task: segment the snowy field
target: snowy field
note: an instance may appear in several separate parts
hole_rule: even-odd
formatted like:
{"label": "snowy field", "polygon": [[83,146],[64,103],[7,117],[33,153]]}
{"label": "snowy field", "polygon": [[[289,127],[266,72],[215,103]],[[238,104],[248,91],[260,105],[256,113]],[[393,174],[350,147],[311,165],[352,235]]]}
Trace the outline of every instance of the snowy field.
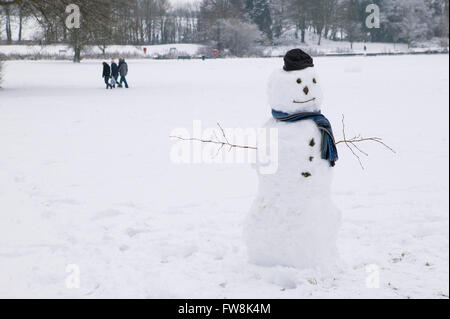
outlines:
{"label": "snowy field", "polygon": [[[444,48],[434,43],[424,43],[422,48],[410,48],[405,44],[379,43],[371,43],[357,42],[353,44],[352,50],[349,42],[343,41],[333,41],[324,39],[320,47],[316,44],[314,36],[311,35],[308,44],[303,44],[294,42],[289,45],[282,45],[263,48],[263,55],[269,57],[275,57],[282,56],[292,48],[299,47],[316,56],[334,54],[344,54],[348,53],[359,54],[369,53],[374,54],[422,53],[428,51],[437,51],[442,52]],[[169,54],[174,50],[174,56],[181,56],[185,55],[193,57],[201,56],[204,52],[204,46],[197,44],[165,44],[163,45],[146,45],[142,46],[122,45],[111,45],[107,47],[105,51],[107,56],[131,56],[135,58],[155,58],[159,56],[164,56]],[[55,58],[71,60],[73,57],[73,49],[68,46],[63,44],[47,45],[32,45],[14,44],[12,45],[0,45],[0,53],[12,60],[17,59],[26,59],[26,57],[40,56],[44,58]],[[87,46],[83,51],[83,55],[94,56],[100,56],[102,53],[100,46]],[[143,52],[146,47],[147,53]]]}
{"label": "snowy field", "polygon": [[[134,46],[130,45],[111,45],[105,48],[106,55],[114,56],[118,59],[119,55],[126,56],[132,56],[144,58],[153,58],[160,55],[166,55],[170,53],[171,49],[175,49],[177,54],[182,55],[196,56],[198,51],[203,46],[195,44],[167,44],[163,45]],[[0,45],[0,54],[4,54],[6,56],[41,56],[58,57],[68,59],[73,59],[74,50],[68,46],[63,44],[45,45],[20,45]],[[101,55],[103,50],[98,46],[86,46],[83,51],[84,54],[97,55]],[[146,48],[147,52],[145,54],[143,49]]]}
{"label": "snowy field", "polygon": [[[7,62],[5,78],[0,94],[0,297],[121,298],[448,298],[449,292],[449,139],[449,55],[366,58],[317,58],[316,62],[326,98],[324,112],[334,125],[337,137],[341,138],[341,116],[345,114],[348,135],[382,136],[397,152],[397,156],[375,145],[364,145],[371,157],[363,158],[364,172],[348,150],[340,146],[341,158],[335,170],[333,197],[344,216],[339,239],[341,263],[330,271],[259,267],[248,263],[242,239],[243,222],[257,190],[257,176],[248,164],[174,164],[170,159],[171,148],[177,144],[168,138],[174,128],[192,129],[193,120],[202,120],[203,128],[214,127],[218,120],[224,127],[259,127],[271,116],[266,101],[266,81],[272,70],[282,65],[281,59],[245,59],[194,61],[129,61],[131,90],[105,91],[101,76],[101,62],[85,61],[80,66],[67,62]],[[70,284],[79,269],[80,289],[72,289]]]}

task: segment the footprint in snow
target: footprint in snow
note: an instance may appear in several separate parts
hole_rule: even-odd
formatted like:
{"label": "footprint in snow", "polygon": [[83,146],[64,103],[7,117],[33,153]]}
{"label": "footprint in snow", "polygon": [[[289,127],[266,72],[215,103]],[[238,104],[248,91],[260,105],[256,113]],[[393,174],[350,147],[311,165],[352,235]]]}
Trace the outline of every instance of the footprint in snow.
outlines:
{"label": "footprint in snow", "polygon": [[199,249],[197,245],[193,244],[193,245],[180,246],[166,247],[162,253],[162,257],[161,255],[163,261],[168,261],[169,257],[181,258],[185,259],[190,257],[197,253]]}
{"label": "footprint in snow", "polygon": [[114,205],[117,206],[127,208],[129,208],[137,210],[143,210],[144,208],[144,207],[137,205],[131,202],[125,202],[123,203],[118,203]]}
{"label": "footprint in snow", "polygon": [[77,206],[81,204],[75,200],[71,199],[60,199],[58,200],[52,200],[47,202],[46,205],[46,206],[61,205],[70,205]]}
{"label": "footprint in snow", "polygon": [[139,229],[129,228],[124,232],[131,238],[133,238],[140,234],[145,233],[150,233],[150,230],[146,229]]}
{"label": "footprint in snow", "polygon": [[15,177],[14,178],[14,182],[19,184],[24,183],[26,182],[26,178],[25,177],[17,176]]}
{"label": "footprint in snow", "polygon": [[107,210],[101,211],[95,214],[94,215],[94,216],[90,219],[94,221],[104,219],[113,218],[125,214],[120,211],[112,209]]}
{"label": "footprint in snow", "polygon": [[276,271],[272,276],[270,280],[270,282],[281,287],[282,288],[286,290],[296,289],[297,285],[294,276],[290,275],[289,273],[278,271]]}
{"label": "footprint in snow", "polygon": [[130,248],[130,247],[126,245],[123,245],[119,247],[119,249],[121,252],[125,252],[131,249]]}

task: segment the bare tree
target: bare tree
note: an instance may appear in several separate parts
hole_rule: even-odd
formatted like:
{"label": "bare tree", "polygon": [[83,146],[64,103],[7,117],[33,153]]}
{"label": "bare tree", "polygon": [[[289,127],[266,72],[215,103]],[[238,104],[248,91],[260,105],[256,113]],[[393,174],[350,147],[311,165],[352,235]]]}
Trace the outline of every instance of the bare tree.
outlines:
{"label": "bare tree", "polygon": [[27,16],[29,15],[23,3],[20,3],[17,5],[19,21],[18,40],[20,42],[22,41],[22,37],[24,20],[26,20]]}
{"label": "bare tree", "polygon": [[363,25],[360,14],[359,8],[359,4],[358,0],[343,0],[338,10],[339,14],[339,22],[345,34],[347,39],[350,43],[351,50],[353,47],[353,43],[361,39],[362,37],[362,29]]}
{"label": "bare tree", "polygon": [[318,45],[321,45],[321,41],[323,36],[327,37],[333,16],[335,13],[337,2],[336,0],[315,0],[311,7],[311,22],[318,36]]}
{"label": "bare tree", "polygon": [[8,5],[3,7],[3,11],[5,18],[5,27],[6,39],[8,44],[12,43],[12,39],[11,22],[11,6]]}
{"label": "bare tree", "polygon": [[305,39],[306,31],[311,21],[311,11],[315,0],[290,0],[289,5],[289,17],[292,22],[296,28],[296,38],[298,38],[298,31],[301,35],[301,42],[305,44]]}
{"label": "bare tree", "polygon": [[[81,52],[86,45],[98,42],[98,38],[102,38],[104,43],[108,41],[110,27],[114,22],[113,8],[117,8],[122,1],[118,0],[23,0],[28,5],[29,5],[38,21],[46,28],[51,37],[58,41],[60,38],[60,34],[64,34],[68,41],[74,52],[74,62],[81,62]],[[65,22],[67,17],[66,8],[73,4],[78,6],[81,14],[80,21],[80,28],[69,28]]]}
{"label": "bare tree", "polygon": [[273,23],[272,27],[273,35],[274,39],[279,39],[284,33],[290,24],[290,20],[288,19],[289,7],[289,0],[272,0],[270,4],[271,14]]}

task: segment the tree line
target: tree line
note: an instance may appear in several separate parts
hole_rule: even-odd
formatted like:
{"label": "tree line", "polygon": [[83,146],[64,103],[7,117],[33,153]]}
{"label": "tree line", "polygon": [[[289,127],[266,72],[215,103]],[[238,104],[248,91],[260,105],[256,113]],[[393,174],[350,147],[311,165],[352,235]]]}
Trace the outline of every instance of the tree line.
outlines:
{"label": "tree line", "polygon": [[[79,61],[82,48],[87,45],[97,45],[104,48],[111,44],[134,45],[143,45],[177,43],[200,43],[237,56],[250,55],[259,47],[296,42],[306,42],[306,32],[313,32],[318,46],[324,39],[354,41],[391,42],[401,42],[411,44],[436,37],[448,39],[449,0],[202,0],[196,3],[173,6],[168,0],[0,0],[1,23],[6,35],[7,42],[12,43],[14,37],[11,26],[11,17],[15,17],[19,24],[19,30],[16,39],[21,42],[23,22],[27,19],[34,19],[38,21],[43,31],[40,41],[45,44],[58,43],[69,43],[75,51],[74,61]],[[66,25],[67,14],[64,9],[70,4],[77,4],[81,11],[81,29],[69,29]],[[366,22],[369,13],[365,11],[369,4],[376,4],[380,9],[380,27],[368,29]]]}
{"label": "tree line", "polygon": [[[412,44],[416,41],[424,41],[436,37],[448,39],[449,9],[449,0],[443,0],[203,0],[199,7],[197,35],[200,42],[211,42],[219,48],[229,42],[230,34],[237,28],[250,40],[268,45],[274,45],[295,39],[302,43],[306,43],[306,32],[310,31],[316,34],[317,45],[321,44],[323,38],[334,40],[345,40],[351,43],[357,41],[403,43]],[[379,9],[380,28],[369,28],[366,23],[368,17],[371,11],[367,12],[368,6],[375,4]],[[260,34],[255,33],[255,25]],[[237,35],[235,34],[230,37],[236,39]]]}

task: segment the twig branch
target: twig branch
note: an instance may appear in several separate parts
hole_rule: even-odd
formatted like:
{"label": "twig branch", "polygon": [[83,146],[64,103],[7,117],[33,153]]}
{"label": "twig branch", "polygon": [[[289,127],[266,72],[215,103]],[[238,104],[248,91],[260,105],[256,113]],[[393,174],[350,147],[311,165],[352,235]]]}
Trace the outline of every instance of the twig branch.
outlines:
{"label": "twig branch", "polygon": [[364,170],[364,166],[363,165],[360,157],[352,147],[350,146],[351,142],[348,141],[346,137],[345,125],[344,114],[343,116],[342,123],[343,127],[342,131],[344,140],[336,143],[337,146],[340,143],[345,143],[345,144],[350,150],[357,159],[362,169]]}
{"label": "twig branch", "polygon": [[[342,119],[342,128],[343,140],[337,141],[336,145],[344,144],[352,153],[357,159],[360,165],[363,170],[365,169],[362,162],[360,155],[369,156],[369,154],[363,150],[360,146],[361,143],[370,142],[374,142],[380,144],[393,153],[396,154],[396,151],[385,143],[382,138],[377,137],[373,137],[365,138],[361,135],[356,136],[352,138],[348,139],[346,134],[345,117],[343,114]],[[191,141],[203,143],[208,144],[214,144],[220,146],[215,157],[221,152],[224,147],[229,147],[229,152],[234,148],[243,149],[258,150],[258,148],[253,146],[238,145],[230,142],[222,126],[218,122],[217,124],[221,134],[221,138],[220,139],[214,130],[214,139],[189,138],[185,138],[178,136],[170,136],[170,138],[179,140],[184,141]]]}
{"label": "twig branch", "polygon": [[357,152],[366,156],[369,156],[369,154],[361,149],[358,144],[365,142],[375,142],[383,146],[396,155],[396,151],[385,143],[382,138],[376,137],[365,138],[360,135],[350,139],[347,139],[346,132],[345,120],[345,116],[342,114],[342,127],[343,127],[342,131],[344,139],[336,142],[336,145],[345,144],[349,148],[352,153],[357,159],[362,169],[364,170],[364,166],[363,166],[361,158]]}
{"label": "twig branch", "polygon": [[229,151],[230,151],[234,148],[243,149],[248,149],[255,150],[259,149],[257,147],[240,145],[235,144],[230,142],[227,137],[225,131],[220,124],[221,123],[217,123],[217,127],[218,126],[222,136],[222,140],[218,138],[216,132],[214,132],[215,138],[214,140],[209,140],[197,138],[185,138],[177,136],[170,136],[170,138],[185,141],[192,141],[199,142],[207,144],[215,144],[220,146],[216,155],[216,157],[225,146],[229,147]]}

